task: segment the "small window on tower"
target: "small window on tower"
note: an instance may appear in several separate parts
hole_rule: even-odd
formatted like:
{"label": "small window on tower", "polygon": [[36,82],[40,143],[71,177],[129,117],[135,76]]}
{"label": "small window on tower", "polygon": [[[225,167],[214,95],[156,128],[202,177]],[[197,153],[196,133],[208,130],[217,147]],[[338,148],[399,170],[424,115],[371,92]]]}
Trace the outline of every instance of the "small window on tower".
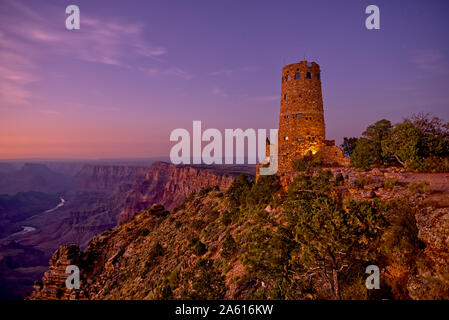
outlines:
{"label": "small window on tower", "polygon": [[298,97],[301,98],[303,96],[300,94],[298,94]]}
{"label": "small window on tower", "polygon": [[296,116],[296,118],[299,118],[303,115],[301,113],[297,113]]}
{"label": "small window on tower", "polygon": [[284,140],[288,140],[288,136],[284,136]]}
{"label": "small window on tower", "polygon": [[287,94],[284,94],[284,100],[287,100]]}
{"label": "small window on tower", "polygon": [[319,74],[318,73],[315,75],[317,80],[321,79],[320,78]]}
{"label": "small window on tower", "polygon": [[300,79],[300,74],[301,73],[297,72],[295,74],[295,80]]}
{"label": "small window on tower", "polygon": [[287,115],[285,115],[284,118],[289,118],[289,116]]}
{"label": "small window on tower", "polygon": [[309,117],[309,120],[312,120],[312,117]]}
{"label": "small window on tower", "polygon": [[311,79],[311,73],[309,72],[307,72],[306,77],[307,79]]}
{"label": "small window on tower", "polygon": [[300,141],[302,140],[302,137],[300,136],[298,136],[297,140]]}
{"label": "small window on tower", "polygon": [[290,74],[287,74],[286,77],[286,81],[289,81],[290,79]]}

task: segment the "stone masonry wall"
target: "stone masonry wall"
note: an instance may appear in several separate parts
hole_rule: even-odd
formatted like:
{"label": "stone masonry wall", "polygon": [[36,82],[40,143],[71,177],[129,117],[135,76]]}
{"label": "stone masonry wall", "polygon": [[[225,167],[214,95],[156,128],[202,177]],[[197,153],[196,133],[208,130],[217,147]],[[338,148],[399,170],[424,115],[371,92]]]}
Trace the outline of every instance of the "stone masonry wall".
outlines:
{"label": "stone masonry wall", "polygon": [[282,84],[279,129],[279,172],[286,172],[292,170],[292,162],[297,159],[309,153],[316,154],[325,144],[325,127],[320,75],[320,68],[318,64],[314,62],[301,61],[301,62],[284,66],[282,73]]}

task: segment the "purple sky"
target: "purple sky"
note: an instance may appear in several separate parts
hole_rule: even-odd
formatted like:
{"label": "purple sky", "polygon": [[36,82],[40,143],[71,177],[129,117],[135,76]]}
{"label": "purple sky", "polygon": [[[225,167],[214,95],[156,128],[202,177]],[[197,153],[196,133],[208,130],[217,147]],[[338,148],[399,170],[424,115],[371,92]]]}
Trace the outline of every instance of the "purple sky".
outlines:
{"label": "purple sky", "polygon": [[[201,120],[204,128],[277,128],[278,123],[282,66],[305,59],[315,61],[321,65],[323,94],[328,139],[335,139],[339,144],[344,136],[359,136],[366,126],[382,118],[398,121],[414,112],[429,112],[449,121],[449,30],[449,1],[297,1],[230,0],[196,1],[83,1],[14,1],[0,0],[0,158],[95,158],[168,156],[171,145],[169,135],[174,128],[185,128],[192,132],[192,120]],[[81,12],[81,30],[71,31],[65,29],[65,7],[70,4],[78,5]],[[365,7],[370,4],[379,5],[381,13],[381,30],[365,29]]]}

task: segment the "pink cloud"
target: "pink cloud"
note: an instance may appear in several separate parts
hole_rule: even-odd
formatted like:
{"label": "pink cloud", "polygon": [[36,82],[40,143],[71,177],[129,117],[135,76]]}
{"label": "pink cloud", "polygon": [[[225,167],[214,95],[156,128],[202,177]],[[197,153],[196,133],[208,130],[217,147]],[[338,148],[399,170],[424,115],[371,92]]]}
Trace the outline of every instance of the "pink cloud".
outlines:
{"label": "pink cloud", "polygon": [[227,97],[228,95],[223,89],[219,87],[216,87],[211,90],[211,94],[222,97]]}
{"label": "pink cloud", "polygon": [[162,68],[158,67],[153,67],[147,68],[143,67],[139,67],[136,69],[150,76],[160,76],[158,75],[167,76],[173,76],[182,78],[188,80],[194,77],[193,76],[193,75],[179,68],[175,67]]}
{"label": "pink cloud", "polygon": [[449,73],[449,66],[447,56],[440,51],[432,49],[425,49],[423,50],[419,50],[412,53],[411,58],[411,62],[416,65],[416,67],[422,70],[430,73],[445,74]]}

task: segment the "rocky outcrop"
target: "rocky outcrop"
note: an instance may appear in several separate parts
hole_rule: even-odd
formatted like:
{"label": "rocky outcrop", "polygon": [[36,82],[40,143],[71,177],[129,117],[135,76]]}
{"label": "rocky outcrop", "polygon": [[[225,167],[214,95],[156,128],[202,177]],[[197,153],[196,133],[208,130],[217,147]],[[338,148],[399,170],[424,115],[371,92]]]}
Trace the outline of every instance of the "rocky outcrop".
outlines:
{"label": "rocky outcrop", "polygon": [[206,187],[213,187],[218,186],[220,190],[225,190],[231,185],[236,175],[242,172],[249,174],[252,170],[254,174],[256,169],[248,167],[242,169],[245,170],[230,171],[218,166],[201,166],[175,165],[163,162],[155,162],[148,170],[142,182],[136,185],[129,191],[125,206],[120,215],[119,222],[126,221],[136,213],[146,209],[154,203],[160,203],[169,210],[177,206],[188,196]]}
{"label": "rocky outcrop", "polygon": [[68,289],[65,284],[66,280],[69,275],[66,271],[66,268],[70,265],[78,266],[80,261],[80,250],[78,246],[74,244],[62,246],[54,253],[50,261],[50,265],[49,270],[45,272],[42,281],[36,282],[34,285],[34,292],[26,299],[33,300],[72,300],[85,298],[83,291],[72,289]]}
{"label": "rocky outcrop", "polygon": [[[72,249],[74,253],[69,263],[64,248],[52,258],[50,270],[45,274],[43,281],[35,286],[35,291],[31,297],[35,299],[53,299],[58,296],[64,299],[80,298],[95,299],[183,299],[195,297],[195,290],[212,287],[222,288],[213,299],[254,299],[254,291],[272,287],[271,274],[261,274],[258,265],[253,269],[246,259],[273,249],[260,243],[268,235],[276,236],[280,234],[279,226],[283,225],[282,206],[276,207],[266,206],[265,211],[272,219],[259,219],[248,223],[248,218],[229,220],[229,203],[220,191],[211,189],[189,198],[168,215],[161,204],[150,206],[124,223],[93,238],[86,249],[78,255],[77,248]],[[410,237],[399,250],[384,250],[379,261],[386,265],[382,270],[382,294],[388,299],[441,299],[447,297],[449,282],[447,266],[449,261],[449,208],[421,207],[422,200],[415,199],[413,209],[404,226],[404,219],[391,219],[388,229],[384,230],[387,239],[390,233],[399,231],[398,238],[393,237],[392,246],[397,246],[397,239]],[[311,269],[304,275],[301,270],[296,270],[292,280],[310,279],[311,287],[295,291],[295,299],[330,299],[328,285]],[[63,285],[67,275],[62,273],[65,265],[79,262],[82,292],[68,292]],[[336,186],[337,190],[351,187],[352,172],[343,171],[333,176],[341,183]],[[388,171],[366,173],[362,182],[355,180],[376,190],[377,179],[365,179],[368,175],[382,179]],[[212,278],[217,281],[216,286],[204,285],[204,281]],[[413,181],[414,177],[399,172],[405,179]],[[161,164],[155,167],[170,170],[169,165]],[[207,259],[216,262],[206,265],[202,265]],[[389,189],[388,194],[398,193],[394,188]],[[438,184],[434,183],[430,185],[435,191]],[[411,231],[403,231],[405,226],[411,227]],[[358,185],[359,193],[365,189]],[[407,255],[411,259],[402,259]],[[313,278],[308,278],[310,274],[314,274]],[[224,278],[217,277],[216,272]],[[283,263],[277,260],[272,263]],[[401,210],[397,212],[399,218]]]}
{"label": "rocky outcrop", "polygon": [[419,211],[416,215],[416,219],[419,239],[426,245],[423,260],[428,262],[420,264],[417,276],[412,277],[408,282],[407,286],[410,296],[414,299],[434,299],[443,295],[446,291],[446,298],[449,298],[449,272],[448,268],[449,262],[449,208],[443,208],[435,209],[430,207]]}

